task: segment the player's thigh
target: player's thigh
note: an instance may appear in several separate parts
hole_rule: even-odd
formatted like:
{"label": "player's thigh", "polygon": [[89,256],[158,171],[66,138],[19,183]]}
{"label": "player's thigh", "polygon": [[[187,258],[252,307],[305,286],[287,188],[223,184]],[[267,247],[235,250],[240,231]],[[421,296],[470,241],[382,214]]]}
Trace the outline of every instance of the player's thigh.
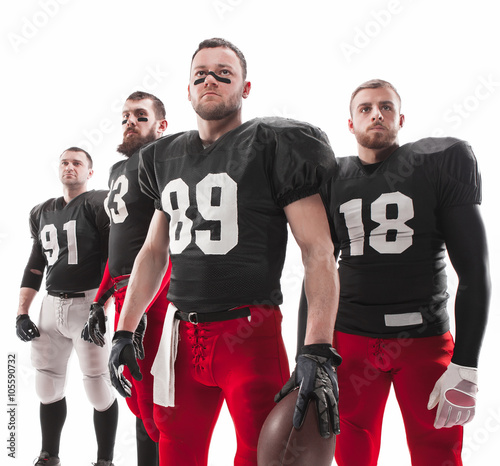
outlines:
{"label": "player's thigh", "polygon": [[218,340],[214,355],[215,376],[223,390],[227,405],[235,425],[239,446],[247,442],[252,449],[256,444],[261,427],[267,416],[274,406],[274,397],[289,378],[289,365],[281,333],[281,313],[278,308],[262,307],[251,307],[251,320],[244,318],[232,323]]}
{"label": "player's thigh", "polygon": [[85,341],[81,337],[81,333],[84,326],[87,321],[90,307],[97,290],[86,291],[87,297],[74,299],[70,306],[68,314],[68,327],[79,362],[80,368],[85,377],[96,377],[108,373],[108,362],[110,351],[110,332],[106,331],[105,338],[106,342],[104,346],[100,347],[93,343]]}
{"label": "player's thigh", "polygon": [[[160,433],[160,458],[167,458],[174,464],[204,464],[195,462],[195,458],[201,459],[207,458],[211,437],[223,403],[223,395],[221,389],[215,386],[208,386],[195,379],[190,351],[184,351],[180,344],[175,365],[175,407],[167,407],[154,404],[154,421]],[[185,451],[187,457],[181,459]],[[187,461],[191,457],[193,461]]]}
{"label": "player's thigh", "polygon": [[454,344],[449,332],[441,336],[418,338],[407,340],[403,353],[401,366],[396,373],[394,379],[394,390],[402,411],[405,424],[416,430],[431,428],[434,422],[435,410],[426,410],[430,394],[436,382],[445,371],[451,360]]}
{"label": "player's thigh", "polygon": [[363,424],[371,428],[377,424],[381,424],[383,414],[392,382],[392,376],[388,367],[381,367],[377,360],[376,339],[362,336],[347,334],[340,332],[335,332],[335,342],[337,350],[343,359],[337,370],[339,387],[339,407],[341,422],[349,415],[349,423]]}
{"label": "player's thigh", "polygon": [[57,303],[55,298],[47,295],[43,299],[39,317],[38,327],[41,335],[31,341],[31,358],[33,366],[38,370],[46,371],[55,375],[62,376],[66,375],[67,366],[73,347],[72,341],[61,334],[57,325]]}

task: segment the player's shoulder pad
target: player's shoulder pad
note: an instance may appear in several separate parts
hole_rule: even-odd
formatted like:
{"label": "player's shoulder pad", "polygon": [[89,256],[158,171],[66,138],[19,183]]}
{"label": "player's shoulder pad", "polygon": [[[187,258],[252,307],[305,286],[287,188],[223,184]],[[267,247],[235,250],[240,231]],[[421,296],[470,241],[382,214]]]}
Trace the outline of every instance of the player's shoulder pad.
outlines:
{"label": "player's shoulder pad", "polygon": [[281,117],[263,117],[251,120],[246,123],[249,127],[261,127],[270,129],[276,132],[295,131],[303,131],[305,130],[309,132],[320,134],[326,137],[325,133],[319,128],[309,123],[293,119]]}
{"label": "player's shoulder pad", "polygon": [[480,177],[479,170],[476,158],[472,149],[468,142],[455,138],[447,137],[445,138],[426,138],[413,143],[411,147],[413,155],[417,158],[421,155],[429,160],[429,164],[438,175],[439,172],[441,177],[446,176],[463,184],[480,186]]}
{"label": "player's shoulder pad", "polygon": [[96,205],[101,205],[105,202],[104,201],[108,194],[108,190],[90,190],[86,192],[87,201],[89,202]]}
{"label": "player's shoulder pad", "polygon": [[451,137],[444,137],[440,138],[434,137],[430,137],[421,139],[409,145],[414,153],[419,155],[423,154],[430,155],[434,154],[438,155],[450,150],[455,150],[458,152],[464,149],[470,150],[469,144],[463,140]]}
{"label": "player's shoulder pad", "polygon": [[32,208],[30,212],[30,216],[39,215],[40,215],[41,212],[46,211],[56,210],[57,201],[63,200],[61,196],[60,198],[51,198],[41,203],[36,205]]}
{"label": "player's shoulder pad", "polygon": [[110,175],[116,170],[118,169],[128,161],[128,158],[122,160],[120,160],[116,162],[110,167],[109,171]]}
{"label": "player's shoulder pad", "polygon": [[462,169],[477,170],[477,162],[473,151],[469,143],[463,140],[451,137],[446,137],[442,138],[425,138],[415,142],[409,146],[414,157],[425,156],[435,159],[435,163],[441,167],[450,169],[453,171]]}
{"label": "player's shoulder pad", "polygon": [[337,157],[337,175],[341,176],[345,175],[350,172],[354,169],[358,169],[358,164],[357,160],[359,160],[359,156],[344,156],[340,157]]}
{"label": "player's shoulder pad", "polygon": [[141,156],[147,153],[153,153],[157,150],[165,149],[174,141],[181,139],[189,140],[199,132],[194,130],[190,131],[180,132],[163,136],[141,147],[140,152]]}

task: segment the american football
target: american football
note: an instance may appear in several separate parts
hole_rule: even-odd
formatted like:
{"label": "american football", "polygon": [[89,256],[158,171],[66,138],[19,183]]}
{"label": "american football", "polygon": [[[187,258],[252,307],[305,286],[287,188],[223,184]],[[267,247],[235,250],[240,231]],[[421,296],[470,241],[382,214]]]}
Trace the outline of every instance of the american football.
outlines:
{"label": "american football", "polygon": [[330,466],[333,460],[336,441],[336,437],[333,433],[327,439],[320,436],[317,413],[312,401],[309,405],[304,422],[300,429],[294,429],[293,424],[293,415],[298,394],[298,390],[294,390],[276,405],[270,413],[265,421],[260,434],[258,444],[258,466],[280,466],[284,465],[301,466]]}

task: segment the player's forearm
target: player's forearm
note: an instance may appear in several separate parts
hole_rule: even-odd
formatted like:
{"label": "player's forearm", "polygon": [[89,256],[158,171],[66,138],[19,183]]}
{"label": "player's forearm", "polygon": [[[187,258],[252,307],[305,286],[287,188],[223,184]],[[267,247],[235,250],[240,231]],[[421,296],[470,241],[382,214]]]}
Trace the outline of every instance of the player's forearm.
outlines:
{"label": "player's forearm", "polygon": [[487,320],[490,295],[490,284],[487,241],[485,228],[480,213],[478,205],[464,205],[451,208],[443,212],[440,219],[450,259],[459,279],[455,304],[455,346],[452,360],[455,364],[471,367],[477,367],[478,360]]}
{"label": "player's forearm", "polygon": [[34,299],[37,293],[37,290],[27,287],[21,287],[20,290],[19,300],[19,304],[18,308],[17,315],[25,314],[29,314],[29,310]]}
{"label": "player's forearm", "polygon": [[307,323],[304,344],[325,343],[332,343],[334,327],[338,308],[339,292],[339,282],[338,273],[332,247],[330,251],[321,253],[321,256],[310,262],[304,260],[305,272],[304,284],[308,307]]}
{"label": "player's forearm", "polygon": [[168,266],[168,253],[159,254],[145,245],[141,250],[135,260],[128,287],[123,307],[121,312],[117,330],[135,331],[141,317],[156,294],[161,285],[162,281]]}
{"label": "player's forearm", "polygon": [[455,304],[455,324],[456,328],[455,341],[455,346],[452,361],[456,364],[469,367],[477,367],[482,343],[486,328],[490,296],[490,279],[487,264],[486,262],[480,264],[473,270],[469,270],[465,275],[460,277],[457,292]]}

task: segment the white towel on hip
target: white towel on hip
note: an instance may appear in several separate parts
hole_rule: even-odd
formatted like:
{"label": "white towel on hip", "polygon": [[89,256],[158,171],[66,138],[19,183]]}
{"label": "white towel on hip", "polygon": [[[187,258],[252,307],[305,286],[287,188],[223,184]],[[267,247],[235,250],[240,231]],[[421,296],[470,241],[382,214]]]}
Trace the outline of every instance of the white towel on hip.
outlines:
{"label": "white towel on hip", "polygon": [[153,399],[154,403],[165,407],[173,407],[175,404],[175,364],[179,335],[179,320],[174,317],[177,309],[171,302],[168,307],[164,322],[162,334],[157,354],[153,363],[151,371],[154,377],[153,394]]}

